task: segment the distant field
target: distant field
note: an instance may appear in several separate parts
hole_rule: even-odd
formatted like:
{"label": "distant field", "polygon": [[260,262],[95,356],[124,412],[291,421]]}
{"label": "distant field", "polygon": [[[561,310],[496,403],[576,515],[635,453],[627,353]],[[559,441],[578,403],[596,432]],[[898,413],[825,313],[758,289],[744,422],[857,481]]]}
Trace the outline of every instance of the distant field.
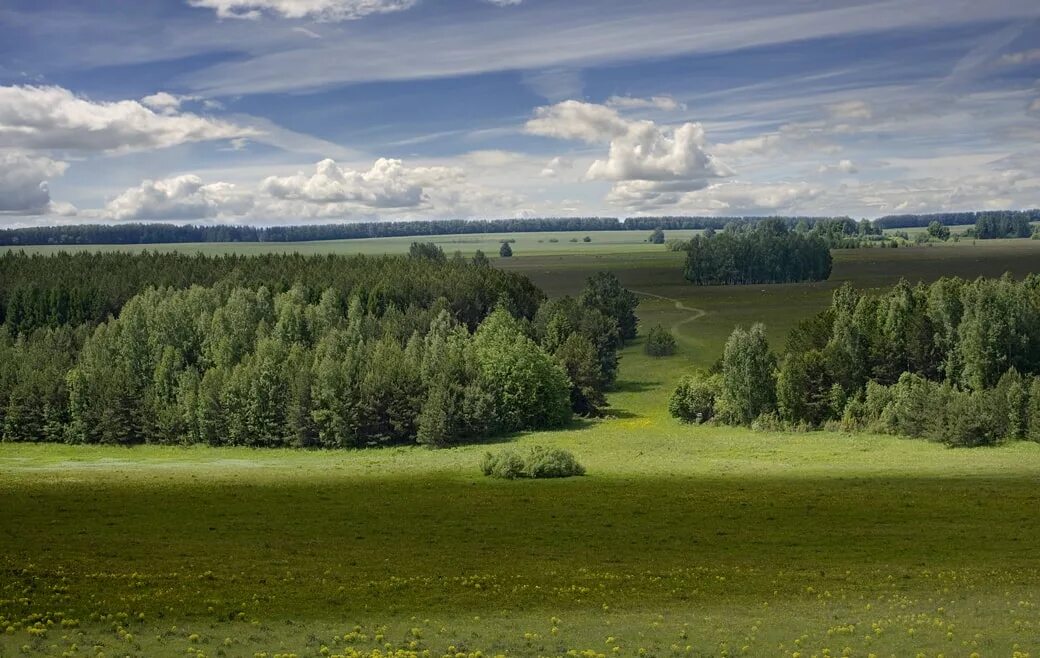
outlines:
{"label": "distant field", "polygon": [[[412,242],[434,242],[450,255],[458,251],[469,257],[479,250],[496,259],[502,240],[512,240],[511,246],[517,255],[554,254],[603,254],[662,250],[663,246],[647,243],[650,231],[595,231],[591,232],[545,232],[453,235],[279,243],[194,243],[139,245],[101,245],[0,247],[0,251],[23,249],[31,253],[50,253],[56,251],[133,251],[150,250],[213,254],[226,253],[248,254],[265,253],[283,253],[406,254]],[[688,239],[700,231],[666,231],[667,239]],[[587,236],[591,241],[587,243],[582,240]]]}
{"label": "distant field", "polygon": [[[666,415],[667,396],[682,373],[714,361],[734,323],[766,322],[775,347],[792,324],[826,306],[834,288],[847,280],[865,288],[950,274],[969,276],[1040,271],[1040,241],[1012,240],[913,248],[836,251],[833,279],[821,284],[695,288],[682,281],[682,256],[653,245],[619,242],[616,253],[581,252],[600,246],[559,242],[561,253],[525,253],[496,264],[526,273],[553,295],[576,293],[589,273],[607,268],[648,298],[638,311],[643,323],[671,326],[679,338],[679,354],[661,360],[644,356],[639,341],[626,348],[608,419],[575,422],[568,430],[524,435],[506,441],[567,447],[589,469],[586,477],[562,481],[492,481],[478,475],[479,456],[501,444],[436,451],[412,448],[343,452],[0,444],[0,655],[217,656],[338,655],[372,658],[490,658],[494,656],[674,657],[687,656],[1022,656],[1040,651],[1040,445],[1022,443],[993,449],[955,450],[926,442],[874,436],[756,433],[742,429],[681,426]],[[707,311],[702,318],[672,302]]]}

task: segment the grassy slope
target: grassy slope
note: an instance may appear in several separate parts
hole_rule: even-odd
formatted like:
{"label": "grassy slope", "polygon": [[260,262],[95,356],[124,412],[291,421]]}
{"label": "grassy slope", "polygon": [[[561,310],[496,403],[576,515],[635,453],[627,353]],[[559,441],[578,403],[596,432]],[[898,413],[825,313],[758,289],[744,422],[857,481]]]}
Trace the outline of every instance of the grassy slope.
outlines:
{"label": "grassy slope", "polygon": [[[782,327],[826,304],[833,285],[697,289],[682,286],[674,254],[645,252],[605,259],[519,257],[510,262],[559,295],[579,287],[584,271],[608,266],[635,288],[678,299],[709,314],[679,327],[681,354],[657,361],[627,347],[612,419],[580,422],[567,431],[516,437],[516,442],[567,446],[590,470],[586,478],[555,482],[494,482],[478,476],[476,465],[486,445],[437,452],[408,448],[353,453],[0,445],[0,631],[0,655],[60,654],[76,643],[79,655],[244,655],[260,651],[319,655],[321,646],[415,650],[548,655],[587,649],[610,655],[819,655],[851,649],[852,655],[1006,655],[1040,648],[1040,591],[1039,447],[1030,443],[972,452],[888,437],[755,434],[741,429],[680,427],[663,413],[669,388],[683,370],[712,361],[732,323],[761,319]],[[1010,267],[1023,272],[1040,254],[1040,244],[991,246],[838,253],[835,277],[878,286],[901,274],[932,279],[937,271],[993,274]],[[651,301],[639,310],[645,321],[669,325],[690,316],[669,302]],[[23,628],[44,613],[56,626],[36,637]],[[80,623],[62,630],[58,613]]]}

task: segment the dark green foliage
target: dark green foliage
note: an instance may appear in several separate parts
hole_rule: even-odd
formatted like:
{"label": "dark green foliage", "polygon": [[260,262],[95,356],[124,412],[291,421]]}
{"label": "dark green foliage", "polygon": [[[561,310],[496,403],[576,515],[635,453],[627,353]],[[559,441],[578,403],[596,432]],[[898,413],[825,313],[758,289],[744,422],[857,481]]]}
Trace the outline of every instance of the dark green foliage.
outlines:
{"label": "dark green foliage", "polygon": [[648,240],[653,244],[665,244],[665,236],[664,231],[661,227],[656,227]]}
{"label": "dark green foliage", "polygon": [[486,453],[481,462],[481,469],[485,476],[507,479],[531,478],[536,479],[563,478],[585,475],[585,469],[570,452],[557,448],[538,446],[533,446],[522,454],[512,449],[505,449],[496,454]]}
{"label": "dark green foliage", "polygon": [[263,286],[273,295],[299,286],[299,295],[314,303],[327,290],[334,289],[340,300],[356,296],[367,310],[380,313],[393,306],[403,310],[412,306],[427,307],[442,299],[457,319],[473,330],[504,295],[509,298],[512,308],[526,319],[532,317],[545,296],[523,276],[488,267],[472,267],[464,263],[451,262],[431,254],[418,258],[347,256],[313,256],[270,254],[259,256],[191,256],[172,253],[60,253],[49,256],[10,252],[0,255],[0,319],[11,333],[26,333],[38,327],[97,323],[117,314],[129,299],[151,287],[185,289],[192,285],[241,287],[255,290]]}
{"label": "dark green foliage", "polygon": [[[861,294],[847,284],[835,291],[831,307],[824,313],[797,326],[788,337],[786,354],[776,373],[775,390],[778,419],[789,426],[820,426],[839,419],[847,429],[859,429],[933,439],[956,445],[984,445],[1036,436],[1037,394],[1034,375],[1040,374],[1040,276],[1032,275],[1020,283],[1007,276],[997,279],[942,279],[930,285],[911,286],[904,281],[879,294]],[[750,401],[759,399],[756,409],[770,411],[767,389],[755,394],[752,383],[772,385],[760,358],[727,362],[734,341],[743,347],[736,354],[762,353],[765,348],[750,349],[751,341],[738,330],[732,338],[722,365],[723,389],[718,406],[723,421],[745,425],[751,416]],[[739,413],[730,412],[731,401]]]}
{"label": "dark green foliage", "polygon": [[696,236],[688,243],[685,278],[698,285],[715,285],[794,282],[828,279],[831,271],[832,260],[827,244],[822,238],[812,235],[807,236],[788,229],[782,221],[762,221],[750,229],[730,228],[711,237]]}
{"label": "dark green foliage", "polygon": [[699,375],[695,376],[683,376],[671,397],[669,403],[669,413],[674,417],[684,422],[693,423],[704,423],[713,419],[715,415],[715,407],[721,385],[718,376]]}
{"label": "dark green foliage", "polygon": [[670,332],[660,325],[656,325],[649,330],[644,346],[644,351],[647,355],[656,357],[669,356],[675,353],[676,347],[676,342],[674,337]]}
{"label": "dark green foliage", "polygon": [[[274,294],[265,286],[253,289],[222,283],[212,287],[148,289],[127,301],[118,316],[95,327],[39,329],[27,334],[0,333],[0,426],[5,440],[99,443],[200,443],[226,445],[342,448],[413,442],[439,447],[503,432],[558,427],[569,421],[572,407],[587,414],[604,404],[602,392],[616,369],[617,325],[594,309],[582,308],[572,329],[550,353],[525,334],[531,327],[526,317],[515,318],[506,308],[520,313],[528,301],[502,286],[498,310],[477,319],[477,331],[470,330],[468,320],[485,309],[487,290],[456,291],[454,299],[468,309],[461,316],[443,296],[426,303],[420,287],[413,288],[409,305],[403,309],[392,301],[376,303],[364,290],[329,289],[312,293],[301,283]],[[458,270],[485,274],[473,277],[470,284],[499,280],[494,269],[466,264],[446,264],[429,255],[395,260],[401,270],[431,268],[463,282],[470,280]],[[356,261],[393,276],[379,261]]]}
{"label": "dark green foliage", "polygon": [[579,300],[581,304],[598,310],[604,315],[615,320],[622,340],[629,340],[636,337],[638,320],[634,312],[639,302],[636,295],[622,286],[615,274],[608,272],[601,272],[589,278]]}
{"label": "dark green foliage", "polygon": [[[980,213],[976,220],[972,236],[981,239],[1014,238],[1028,238],[1034,233],[1030,223],[1031,217],[1026,213],[1010,211],[1011,212],[994,212]],[[1037,219],[1034,212],[1032,219]]]}
{"label": "dark green foliage", "polygon": [[939,240],[946,241],[950,236],[950,229],[937,220],[932,220],[928,226],[928,235]]}
{"label": "dark green foliage", "polygon": [[417,242],[412,242],[409,249],[409,256],[413,258],[424,258],[442,263],[446,261],[447,259],[442,249],[434,243],[430,242],[423,243]]}
{"label": "dark green foliage", "polygon": [[507,258],[513,256],[513,250],[508,242],[502,242],[500,247],[499,252],[500,257]]}

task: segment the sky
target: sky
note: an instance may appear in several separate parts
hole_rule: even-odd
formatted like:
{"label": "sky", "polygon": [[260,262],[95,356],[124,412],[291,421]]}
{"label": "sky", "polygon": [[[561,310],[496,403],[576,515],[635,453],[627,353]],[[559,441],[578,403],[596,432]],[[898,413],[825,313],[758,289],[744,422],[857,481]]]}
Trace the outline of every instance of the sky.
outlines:
{"label": "sky", "polygon": [[843,215],[855,216],[1040,207],[1040,3],[1035,0],[339,0],[1,0],[0,5],[0,227],[99,222],[157,221],[269,225],[407,219],[673,215]]}

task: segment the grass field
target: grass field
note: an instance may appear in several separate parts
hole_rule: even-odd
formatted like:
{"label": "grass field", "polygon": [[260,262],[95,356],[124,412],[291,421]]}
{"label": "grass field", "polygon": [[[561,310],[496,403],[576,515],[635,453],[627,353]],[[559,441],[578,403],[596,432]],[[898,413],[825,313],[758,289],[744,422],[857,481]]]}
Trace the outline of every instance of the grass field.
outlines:
{"label": "grass field", "polygon": [[476,466],[488,445],[438,451],[404,448],[350,452],[256,451],[242,449],[118,448],[0,444],[0,656],[40,655],[231,656],[280,655],[451,656],[718,656],[1023,656],[1040,650],[1040,445],[1023,443],[991,449],[955,450],[922,441],[834,434],[767,434],[738,429],[681,426],[664,411],[671,388],[682,373],[715,360],[733,324],[765,321],[777,346],[788,326],[825,306],[833,288],[848,279],[864,288],[949,274],[1024,274],[1040,265],[1040,242],[1021,240],[905,249],[837,252],[832,281],[812,285],[692,288],[681,281],[681,256],[647,245],[612,255],[585,253],[522,255],[498,264],[525,272],[553,295],[575,293],[593,270],[610,269],[648,298],[639,310],[643,323],[671,326],[679,337],[680,354],[663,360],[645,357],[638,342],[626,348],[609,418],[577,422],[567,430],[514,437],[508,441],[566,447],[587,467],[588,476],[564,481],[491,481]]}
{"label": "grass field", "polygon": [[[0,246],[0,251],[23,249],[33,253],[50,253],[58,251],[134,251],[149,250],[212,254],[229,253],[243,254],[276,253],[324,254],[329,253],[352,254],[405,254],[413,242],[434,242],[450,255],[458,251],[470,257],[479,249],[489,257],[497,259],[502,240],[511,240],[511,246],[517,255],[574,254],[610,254],[655,251],[660,251],[663,247],[647,243],[650,231],[594,231],[590,232],[555,232],[501,233],[336,240],[282,243],[199,243],[132,245],[32,246],[20,247]],[[701,231],[689,230],[668,231],[667,239],[688,239]],[[590,238],[590,242],[583,242],[584,237]]]}

